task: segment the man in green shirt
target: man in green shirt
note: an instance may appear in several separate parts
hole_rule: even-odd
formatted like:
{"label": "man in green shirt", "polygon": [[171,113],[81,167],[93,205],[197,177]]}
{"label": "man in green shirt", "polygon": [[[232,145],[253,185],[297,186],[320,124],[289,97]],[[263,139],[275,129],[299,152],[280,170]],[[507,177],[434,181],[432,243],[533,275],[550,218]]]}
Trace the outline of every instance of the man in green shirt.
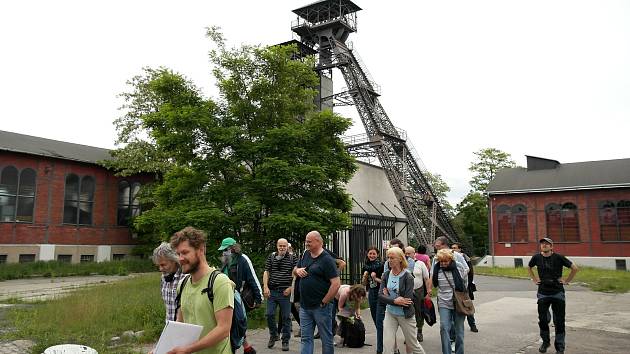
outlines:
{"label": "man in green shirt", "polygon": [[218,274],[213,285],[214,301],[210,302],[207,294],[201,291],[207,287],[210,274],[214,269],[209,266],[205,258],[206,240],[205,234],[201,231],[190,227],[186,227],[172,236],[171,245],[176,251],[179,257],[180,264],[183,272],[190,274],[190,279],[181,294],[181,305],[177,315],[177,321],[189,323],[203,326],[203,330],[199,340],[187,346],[177,347],[171,349],[167,354],[187,354],[191,353],[214,354],[232,354],[229,337],[230,333],[234,303],[234,285],[225,274]]}

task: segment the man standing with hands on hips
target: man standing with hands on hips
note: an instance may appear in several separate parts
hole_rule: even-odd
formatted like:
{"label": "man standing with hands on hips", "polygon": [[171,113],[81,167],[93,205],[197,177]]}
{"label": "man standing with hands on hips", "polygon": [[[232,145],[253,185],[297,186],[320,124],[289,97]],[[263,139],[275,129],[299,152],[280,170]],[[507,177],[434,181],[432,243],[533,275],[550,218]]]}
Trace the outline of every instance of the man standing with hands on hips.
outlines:
{"label": "man standing with hands on hips", "polygon": [[[553,312],[553,320],[555,328],[555,339],[554,344],[557,354],[564,354],[565,344],[565,309],[566,303],[564,285],[568,285],[578,271],[578,267],[564,256],[553,252],[553,242],[550,238],[546,237],[539,240],[540,252],[532,257],[528,265],[528,273],[533,282],[538,285],[537,299],[540,335],[543,342],[538,351],[544,354],[550,345],[549,316],[549,306]],[[564,266],[571,269],[570,273],[566,278],[562,278],[562,272]],[[537,267],[538,276],[534,275],[532,268]]]}

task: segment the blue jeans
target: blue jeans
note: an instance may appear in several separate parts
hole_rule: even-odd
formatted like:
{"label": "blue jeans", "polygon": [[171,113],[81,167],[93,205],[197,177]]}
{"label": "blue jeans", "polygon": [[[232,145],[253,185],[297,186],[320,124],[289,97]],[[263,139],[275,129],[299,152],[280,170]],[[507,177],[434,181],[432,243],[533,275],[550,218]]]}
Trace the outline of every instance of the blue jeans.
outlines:
{"label": "blue jeans", "polygon": [[451,354],[450,333],[454,323],[455,329],[455,340],[456,354],[464,354],[464,325],[465,315],[457,314],[455,310],[442,307],[438,307],[438,310],[440,318],[440,326],[441,346],[443,354]]}
{"label": "blue jeans", "polygon": [[383,326],[385,315],[386,304],[384,304],[377,300],[376,326],[377,334],[377,346],[376,353],[383,353]]}
{"label": "blue jeans", "polygon": [[318,328],[322,343],[322,354],[333,354],[334,352],[332,325],[332,301],[324,307],[320,307],[312,309],[306,309],[303,307],[300,308],[301,346],[301,354],[313,354],[314,348],[313,338],[315,326],[316,324]]}
{"label": "blue jeans", "polygon": [[289,296],[285,296],[282,291],[276,290],[270,290],[270,295],[268,299],[266,312],[267,322],[271,338],[278,336],[278,331],[275,319],[275,313],[277,304],[280,308],[280,314],[282,321],[282,342],[284,343],[289,342],[291,335],[291,318],[290,320],[291,305]]}

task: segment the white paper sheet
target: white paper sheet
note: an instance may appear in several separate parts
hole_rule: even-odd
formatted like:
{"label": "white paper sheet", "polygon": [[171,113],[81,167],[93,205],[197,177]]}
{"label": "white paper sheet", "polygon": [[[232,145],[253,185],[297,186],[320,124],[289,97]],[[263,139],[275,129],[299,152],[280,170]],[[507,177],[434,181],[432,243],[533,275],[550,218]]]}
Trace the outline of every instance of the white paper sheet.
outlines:
{"label": "white paper sheet", "polygon": [[179,346],[188,345],[198,340],[203,328],[202,326],[173,321],[168,321],[164,328],[154,351],[154,354],[165,354],[174,347]]}

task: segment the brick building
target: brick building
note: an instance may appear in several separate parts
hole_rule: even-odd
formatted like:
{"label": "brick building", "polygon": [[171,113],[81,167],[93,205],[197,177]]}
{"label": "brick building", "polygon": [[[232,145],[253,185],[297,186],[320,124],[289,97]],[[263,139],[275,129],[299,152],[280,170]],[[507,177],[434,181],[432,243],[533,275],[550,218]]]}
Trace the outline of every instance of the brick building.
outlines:
{"label": "brick building", "polygon": [[111,260],[123,258],[129,254],[136,241],[127,226],[129,217],[140,212],[140,207],[134,197],[142,185],[151,180],[151,176],[145,175],[132,178],[120,178],[97,163],[110,157],[108,150],[3,131],[0,131],[0,262],[26,262],[38,260],[58,260],[70,262]]}
{"label": "brick building", "polygon": [[487,192],[489,198],[491,255],[485,262],[502,266],[526,266],[530,256],[538,252],[538,239],[549,235],[554,241],[554,251],[570,257],[581,265],[618,269],[626,269],[630,260],[630,159],[623,159],[561,164],[557,161],[527,156],[527,168],[512,168],[499,171],[488,187]]}

